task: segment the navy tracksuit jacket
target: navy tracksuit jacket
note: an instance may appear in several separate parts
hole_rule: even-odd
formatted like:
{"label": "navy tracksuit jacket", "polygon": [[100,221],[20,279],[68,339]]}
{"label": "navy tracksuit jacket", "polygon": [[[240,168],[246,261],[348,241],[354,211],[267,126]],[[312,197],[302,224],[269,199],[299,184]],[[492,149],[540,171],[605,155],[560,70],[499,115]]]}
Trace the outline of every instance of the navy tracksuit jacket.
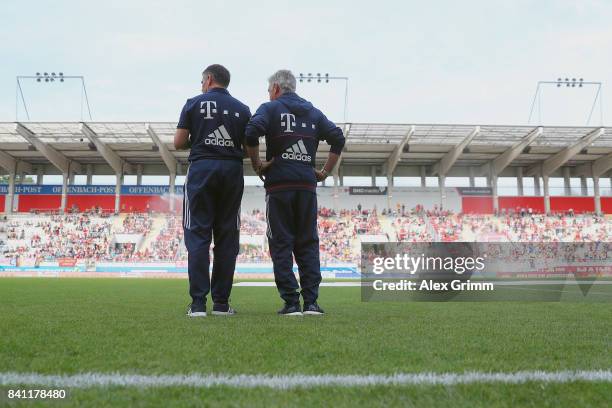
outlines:
{"label": "navy tracksuit jacket", "polygon": [[[251,116],[249,108],[231,96],[227,90],[222,88],[213,88],[207,92],[188,100],[183,108],[177,128],[189,129],[191,146],[188,169],[184,189],[183,217],[184,237],[188,253],[188,271],[190,287],[190,294],[194,302],[206,302],[206,296],[211,290],[214,303],[227,304],[231,291],[236,260],[239,249],[240,207],[244,187],[243,170],[243,144],[245,128]],[[214,259],[211,281],[209,275],[209,247],[214,236]]]}
{"label": "navy tracksuit jacket", "polygon": [[318,290],[321,279],[317,225],[317,208],[315,166],[316,152],[320,141],[325,140],[330,146],[331,152],[340,154],[345,142],[342,130],[332,122],[309,102],[290,92],[284,94],[274,101],[262,104],[247,125],[245,139],[247,146],[258,146],[260,137],[265,135],[267,160],[275,159],[265,175],[267,234],[273,264],[276,284],[281,296],[287,304],[299,304],[298,284],[293,271],[293,254],[298,267],[302,297],[305,304],[315,303],[318,297]]}

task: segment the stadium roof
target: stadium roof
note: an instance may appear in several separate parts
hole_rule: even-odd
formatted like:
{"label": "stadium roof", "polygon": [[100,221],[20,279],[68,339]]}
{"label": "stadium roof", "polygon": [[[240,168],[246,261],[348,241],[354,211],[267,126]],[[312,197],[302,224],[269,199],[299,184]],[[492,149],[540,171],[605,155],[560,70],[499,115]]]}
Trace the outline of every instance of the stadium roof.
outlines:
{"label": "stadium roof", "polygon": [[[344,128],[347,142],[342,159],[342,168],[375,166],[377,175],[385,175],[389,171],[399,174],[408,167],[419,168],[425,165],[427,175],[454,175],[460,169],[476,168],[476,176],[488,173],[492,167],[498,175],[511,174],[506,170],[518,166],[524,167],[525,174],[553,174],[563,166],[570,167],[573,175],[591,175],[595,165],[597,175],[607,174],[612,167],[612,134],[599,127],[469,125],[449,124],[410,124],[349,123],[338,125]],[[187,163],[188,152],[174,150],[173,141],[176,123],[169,122],[0,122],[0,166],[10,172],[16,171],[30,172],[38,166],[53,167],[60,171],[73,171],[84,174],[84,165],[111,166],[111,174],[121,171],[132,175],[139,166],[162,166],[166,168],[165,175],[174,166]],[[321,143],[319,153],[328,151],[327,144]],[[319,154],[318,159],[323,162],[326,154]],[[263,142],[260,150],[266,151]]]}

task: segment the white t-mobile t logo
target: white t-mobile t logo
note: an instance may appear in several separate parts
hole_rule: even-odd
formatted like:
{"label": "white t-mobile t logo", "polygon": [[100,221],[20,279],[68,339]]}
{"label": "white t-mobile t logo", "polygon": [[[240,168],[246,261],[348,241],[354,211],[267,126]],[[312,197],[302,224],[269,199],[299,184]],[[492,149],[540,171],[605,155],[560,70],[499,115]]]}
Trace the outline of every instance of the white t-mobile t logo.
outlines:
{"label": "white t-mobile t logo", "polygon": [[281,113],[281,123],[280,121],[281,126],[285,126],[285,132],[293,132],[293,130],[291,130],[291,127],[296,127],[295,116],[294,114],[286,113]]}
{"label": "white t-mobile t logo", "polygon": [[214,101],[202,101],[204,102],[200,102],[200,113],[201,113],[205,114],[204,119],[211,119],[213,118],[212,113],[216,113],[217,111],[216,106],[216,102]]}

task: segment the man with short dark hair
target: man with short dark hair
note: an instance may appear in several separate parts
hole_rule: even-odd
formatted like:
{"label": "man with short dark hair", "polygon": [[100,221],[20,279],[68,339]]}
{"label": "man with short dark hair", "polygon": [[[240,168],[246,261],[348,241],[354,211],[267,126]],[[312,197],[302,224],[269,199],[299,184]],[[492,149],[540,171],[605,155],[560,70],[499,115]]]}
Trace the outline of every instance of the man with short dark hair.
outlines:
{"label": "man with short dark hair", "polygon": [[[268,90],[270,102],[262,104],[246,127],[246,139],[247,151],[255,171],[260,176],[265,174],[267,234],[274,270],[275,282],[285,305],[278,314],[290,316],[303,315],[320,315],[324,313],[317,303],[319,286],[321,279],[317,225],[317,208],[316,185],[318,181],[323,181],[336,165],[345,142],[342,130],[311,104],[296,94],[296,79],[290,70],[280,70],[270,77]],[[315,169],[317,148],[320,141],[326,141],[330,146],[330,152],[326,163],[321,170]],[[266,162],[261,162],[259,155],[259,138],[266,135]],[[293,255],[297,264],[300,281],[299,287],[293,272]],[[304,305],[300,309],[300,286]]]}
{"label": "man with short dark hair", "polygon": [[[244,187],[243,172],[243,145],[245,127],[251,115],[248,107],[230,95],[226,88],[230,82],[230,73],[224,66],[216,64],[206,68],[202,75],[202,94],[187,100],[181,113],[174,140],[176,150],[190,148],[189,163],[184,186],[183,218],[184,238],[188,253],[189,290],[192,302],[186,314],[191,317],[206,317],[206,297],[210,291],[213,296],[213,315],[230,315],[236,313],[229,303],[229,298],[232,287],[236,258],[239,250],[240,206]],[[209,276],[209,247],[214,236],[214,259],[211,280]]]}

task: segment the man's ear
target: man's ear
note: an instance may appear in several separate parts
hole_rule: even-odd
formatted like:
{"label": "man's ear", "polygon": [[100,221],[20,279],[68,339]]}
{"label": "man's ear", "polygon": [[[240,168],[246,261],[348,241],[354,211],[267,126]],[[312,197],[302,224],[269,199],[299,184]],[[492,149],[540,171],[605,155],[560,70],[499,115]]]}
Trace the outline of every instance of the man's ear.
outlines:
{"label": "man's ear", "polygon": [[203,89],[203,91],[210,89],[210,82],[211,77],[210,75],[206,75],[206,77],[203,81],[202,87]]}

